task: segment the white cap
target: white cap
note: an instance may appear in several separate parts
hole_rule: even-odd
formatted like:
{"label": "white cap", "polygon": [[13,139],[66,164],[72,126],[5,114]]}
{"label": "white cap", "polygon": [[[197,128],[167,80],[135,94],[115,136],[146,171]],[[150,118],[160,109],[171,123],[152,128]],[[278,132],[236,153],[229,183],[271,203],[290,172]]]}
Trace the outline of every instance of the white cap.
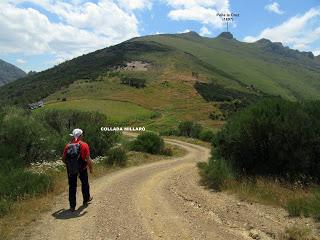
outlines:
{"label": "white cap", "polygon": [[83,134],[83,131],[80,129],[74,129],[72,133],[73,134],[68,134],[71,136],[76,140]]}

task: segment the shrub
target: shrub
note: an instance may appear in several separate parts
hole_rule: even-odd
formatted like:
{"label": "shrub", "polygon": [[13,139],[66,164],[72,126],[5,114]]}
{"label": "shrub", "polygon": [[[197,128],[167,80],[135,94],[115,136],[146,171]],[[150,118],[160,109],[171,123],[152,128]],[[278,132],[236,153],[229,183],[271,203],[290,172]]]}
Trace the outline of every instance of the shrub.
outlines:
{"label": "shrub", "polygon": [[225,117],[223,113],[217,112],[213,112],[209,114],[209,118],[213,120],[218,120],[222,121],[225,120]]}
{"label": "shrub", "polygon": [[42,193],[45,193],[49,191],[53,185],[52,178],[44,174],[34,173],[21,169],[15,169],[8,172],[0,172],[0,199],[4,199],[14,201],[24,198],[28,197],[32,197]]}
{"label": "shrub", "polygon": [[214,140],[215,134],[214,135],[213,131],[209,130],[202,130],[199,135],[199,139],[203,141],[210,142],[212,142]]}
{"label": "shrub", "polygon": [[217,135],[214,141],[215,149],[215,156],[223,158],[230,163],[240,174],[245,175],[278,176],[292,180],[313,178],[317,181],[320,170],[320,165],[318,159],[320,152],[320,107],[319,102],[311,102],[301,103],[293,102],[277,99],[269,99],[258,103],[237,114],[229,120],[222,130]]}
{"label": "shrub", "polygon": [[120,166],[125,166],[127,162],[127,155],[125,149],[122,147],[113,147],[115,148],[111,148],[108,152],[108,156],[106,160],[106,164],[110,166],[115,166],[113,165]]}
{"label": "shrub", "polygon": [[34,161],[38,161],[52,157],[52,149],[54,149],[54,142],[52,138],[55,135],[50,132],[36,119],[29,113],[20,109],[13,108],[5,109],[5,115],[0,124],[0,149],[2,154],[1,161],[11,159],[15,159],[15,165],[24,165]]}
{"label": "shrub", "polygon": [[178,125],[179,135],[182,136],[197,138],[198,138],[200,133],[202,129],[202,126],[200,124],[192,122],[193,121],[185,121],[183,122],[182,122]]}
{"label": "shrub", "polygon": [[164,142],[162,138],[158,135],[156,133],[150,132],[146,132],[141,134],[132,142],[132,150],[136,151],[145,152],[153,154],[158,154],[162,152],[164,147]]}
{"label": "shrub", "polygon": [[130,86],[133,87],[140,88],[144,88],[146,85],[146,81],[147,80],[143,79],[128,77],[123,77],[125,78],[121,78],[121,84],[125,84]]}
{"label": "shrub", "polygon": [[204,163],[204,162],[198,164],[198,166],[202,180],[205,184],[214,189],[218,191],[220,191],[227,180],[228,180],[232,179],[234,175],[232,170],[230,166],[227,162],[222,159],[218,159],[210,158],[209,162],[208,163]]}
{"label": "shrub", "polygon": [[162,130],[160,133],[160,135],[163,136],[179,136],[179,130],[174,128],[170,128],[172,129]]}
{"label": "shrub", "polygon": [[47,126],[52,129],[58,133],[62,141],[62,145],[59,149],[63,148],[63,145],[70,140],[69,133],[75,128],[81,128],[84,132],[84,139],[90,146],[90,150],[92,157],[101,156],[106,155],[110,147],[112,147],[119,139],[119,134],[114,132],[103,132],[99,129],[103,126],[107,126],[108,122],[106,116],[100,113],[96,112],[85,112],[73,110],[46,110],[38,113],[38,119],[42,122]]}

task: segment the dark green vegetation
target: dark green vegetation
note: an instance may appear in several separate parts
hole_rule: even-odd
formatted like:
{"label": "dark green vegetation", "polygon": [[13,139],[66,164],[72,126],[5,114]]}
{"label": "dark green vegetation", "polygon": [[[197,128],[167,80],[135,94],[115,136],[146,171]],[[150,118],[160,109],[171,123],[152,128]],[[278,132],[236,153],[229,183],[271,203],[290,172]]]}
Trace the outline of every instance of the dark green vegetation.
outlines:
{"label": "dark green vegetation", "polygon": [[[263,97],[267,97],[269,96],[260,94],[244,92],[233,89],[228,89],[222,86],[212,82],[208,83],[204,83],[196,82],[195,84],[195,88],[198,92],[206,101],[211,102],[218,102],[219,107],[223,113],[222,117],[220,113],[211,113],[210,118],[214,120],[220,120],[218,119],[224,120],[233,113],[238,111],[255,102],[256,102]],[[253,86],[251,86],[251,90],[255,90]]]}
{"label": "dark green vegetation", "polygon": [[53,185],[51,177],[41,173],[35,173],[27,169],[30,163],[54,160],[60,158],[63,149],[66,143],[70,141],[69,133],[76,127],[80,127],[84,130],[84,134],[85,141],[89,143],[92,157],[106,155],[109,149],[117,141],[119,136],[114,133],[101,132],[99,126],[105,126],[107,123],[106,116],[99,113],[72,111],[51,110],[34,113],[20,109],[10,107],[0,111],[0,142],[1,150],[0,163],[1,167],[0,172],[0,214],[3,215],[9,211],[10,207],[14,201],[27,198],[50,191]]}
{"label": "dark green vegetation", "polygon": [[320,106],[318,101],[294,102],[278,99],[268,99],[257,103],[232,116],[214,138],[212,156],[208,163],[199,163],[199,169],[204,183],[217,190],[228,189],[247,199],[260,201],[284,207],[294,216],[302,215],[307,216],[312,216],[319,220],[320,199],[318,191],[320,166],[319,160],[320,138]]}
{"label": "dark green vegetation", "polygon": [[130,86],[133,87],[140,88],[144,88],[146,83],[146,80],[144,79],[135,78],[123,77],[125,78],[121,78],[121,84],[125,84]]}
{"label": "dark green vegetation", "polygon": [[320,166],[318,157],[320,153],[320,106],[318,101],[301,103],[282,100],[265,100],[243,111],[228,121],[221,131],[218,133],[214,142],[216,155],[228,161],[232,166],[241,175],[275,176],[285,178],[289,180],[310,180],[306,178],[312,178],[315,183],[319,181]]}
{"label": "dark green vegetation", "polygon": [[0,59],[0,86],[8,83],[18,79],[26,76],[27,74],[22,70],[15,66],[4,61]]}
{"label": "dark green vegetation", "polygon": [[169,51],[168,48],[156,43],[145,43],[137,42],[133,43],[127,42],[122,43],[122,44],[99,50],[89,54],[81,56],[69,61],[67,61],[55,67],[19,80],[0,88],[1,100],[3,102],[25,105],[25,104],[39,100],[59,90],[67,88],[72,83],[77,80],[83,80],[94,81],[99,76],[112,70],[127,61],[136,60],[135,56],[139,56],[141,52],[146,53],[153,53]]}
{"label": "dark green vegetation", "polygon": [[183,121],[178,124],[177,128],[175,128],[167,130],[161,132],[161,135],[170,136],[182,136],[192,138],[196,138],[206,142],[212,142],[214,137],[214,134],[212,130],[203,128],[204,127],[200,124],[192,121]]}
{"label": "dark green vegetation", "polygon": [[122,147],[117,146],[112,148],[108,151],[108,156],[106,159],[105,164],[107,164],[109,166],[125,166],[127,162],[127,156],[126,149],[125,149]]}
{"label": "dark green vegetation", "polygon": [[164,148],[164,141],[158,134],[151,132],[147,132],[140,134],[131,144],[131,150],[149,153],[152,154],[160,154],[163,152]]}
{"label": "dark green vegetation", "polygon": [[32,197],[36,196],[36,195],[48,192],[52,189],[53,182],[51,177],[41,173],[34,173],[24,170],[21,168],[16,168],[18,169],[2,170],[0,172],[0,217],[1,217],[8,213],[14,201]]}

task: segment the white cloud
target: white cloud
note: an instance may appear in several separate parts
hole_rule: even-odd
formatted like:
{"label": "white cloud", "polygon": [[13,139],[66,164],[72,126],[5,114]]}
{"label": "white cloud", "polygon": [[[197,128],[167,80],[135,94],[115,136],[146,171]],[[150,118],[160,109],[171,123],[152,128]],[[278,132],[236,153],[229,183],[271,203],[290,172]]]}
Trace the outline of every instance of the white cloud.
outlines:
{"label": "white cloud", "polygon": [[203,26],[200,30],[200,35],[203,36],[211,35],[212,34],[207,27]]}
{"label": "white cloud", "polygon": [[[4,53],[9,53],[44,54],[52,54],[56,56],[57,60],[62,61],[110,45],[115,44],[139,35],[138,27],[139,23],[133,12],[122,8],[111,0],[101,0],[96,3],[85,2],[80,0],[74,0],[68,3],[63,1],[51,0],[46,1],[34,0],[27,0],[40,6],[57,17],[58,22],[50,20],[47,16],[35,9],[31,8],[21,8],[16,5],[24,0],[9,0],[0,3],[0,27],[1,31],[0,40],[0,51]],[[137,2],[148,2],[144,0],[139,0],[129,8],[143,8]]]}
{"label": "white cloud", "polygon": [[304,14],[295,16],[275,27],[271,28],[267,28],[262,31],[258,36],[248,36],[244,38],[244,41],[249,42],[253,42],[263,38],[269,39],[275,42],[281,42],[286,45],[294,48],[300,50],[306,51],[310,50],[310,46],[319,43],[320,29],[320,8],[312,8]]}
{"label": "white cloud", "polygon": [[173,20],[180,21],[190,20],[199,22],[206,25],[209,25],[215,28],[222,28],[224,24],[223,23],[221,18],[216,13],[230,13],[230,7],[229,0],[166,0],[168,6],[174,8],[168,13],[169,18]]}
{"label": "white cloud", "polygon": [[284,13],[285,12],[281,10],[280,7],[279,3],[275,2],[274,2],[272,3],[271,3],[265,6],[265,8],[267,11],[275,13],[280,15]]}
{"label": "white cloud", "polygon": [[180,33],[188,33],[192,30],[188,29],[186,29],[182,31],[177,32]]}
{"label": "white cloud", "polygon": [[152,7],[152,0],[117,0],[120,6],[126,9],[134,10],[147,9],[151,9]]}
{"label": "white cloud", "polygon": [[16,62],[19,64],[25,64],[27,62],[24,60],[19,58],[15,60],[17,61]]}

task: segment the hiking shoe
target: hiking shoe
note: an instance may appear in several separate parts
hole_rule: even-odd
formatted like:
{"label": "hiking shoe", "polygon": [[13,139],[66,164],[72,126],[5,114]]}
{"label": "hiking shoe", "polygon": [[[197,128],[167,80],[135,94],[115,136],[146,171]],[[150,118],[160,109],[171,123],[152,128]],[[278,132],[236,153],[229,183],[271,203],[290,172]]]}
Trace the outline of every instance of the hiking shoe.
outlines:
{"label": "hiking shoe", "polygon": [[88,205],[93,199],[93,197],[90,197],[88,201],[84,201],[83,204],[84,205]]}
{"label": "hiking shoe", "polygon": [[72,212],[76,211],[75,210],[75,207],[70,207],[69,211],[70,210]]}

